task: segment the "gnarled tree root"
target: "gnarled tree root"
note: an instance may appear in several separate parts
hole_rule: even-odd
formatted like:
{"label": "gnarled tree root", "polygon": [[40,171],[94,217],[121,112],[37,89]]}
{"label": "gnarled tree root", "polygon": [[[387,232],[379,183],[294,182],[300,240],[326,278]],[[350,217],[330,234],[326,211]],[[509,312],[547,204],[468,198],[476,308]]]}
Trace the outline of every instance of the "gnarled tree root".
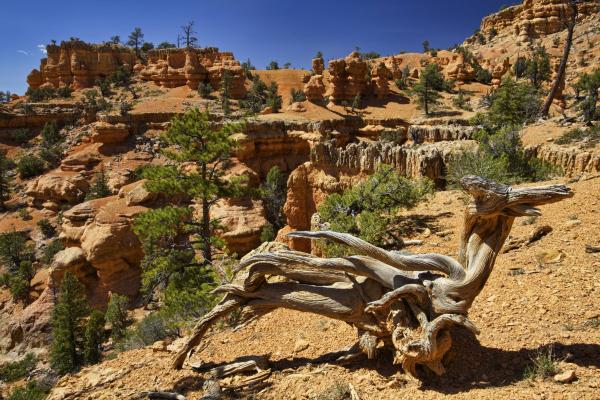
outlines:
{"label": "gnarled tree root", "polygon": [[[238,309],[242,310],[241,324],[245,324],[278,308],[285,308],[313,313],[344,321],[357,328],[359,338],[348,355],[351,360],[359,350],[370,358],[376,357],[378,344],[392,346],[395,351],[395,363],[400,364],[406,373],[417,377],[417,365],[423,365],[438,374],[444,373],[443,358],[452,345],[451,328],[461,326],[477,334],[477,329],[467,317],[468,310],[488,278],[516,217],[541,214],[536,206],[562,200],[574,194],[563,185],[516,189],[477,177],[470,176],[461,179],[461,185],[473,197],[466,209],[458,261],[440,254],[405,255],[379,248],[349,234],[326,231],[312,232],[293,232],[289,236],[316,239],[325,239],[344,244],[357,252],[355,256],[336,258],[321,258],[295,251],[255,254],[240,263],[234,282],[215,290],[225,294],[224,299],[199,321],[187,343],[173,360],[173,367],[181,368],[188,354],[198,345],[209,328],[216,320]],[[285,277],[285,281],[269,278],[275,276]]]}

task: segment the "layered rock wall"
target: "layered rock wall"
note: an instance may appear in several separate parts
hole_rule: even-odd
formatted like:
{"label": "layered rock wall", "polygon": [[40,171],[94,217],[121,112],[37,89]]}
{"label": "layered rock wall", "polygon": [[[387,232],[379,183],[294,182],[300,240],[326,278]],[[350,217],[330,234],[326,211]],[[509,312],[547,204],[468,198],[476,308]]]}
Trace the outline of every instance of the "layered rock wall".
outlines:
{"label": "layered rock wall", "polygon": [[141,79],[154,82],[160,86],[171,88],[186,85],[194,90],[198,88],[199,83],[210,83],[213,89],[219,89],[225,73],[229,73],[231,78],[231,86],[230,90],[232,98],[243,98],[246,92],[245,87],[245,74],[239,63],[234,57],[232,53],[222,52],[215,48],[190,49],[170,48],[153,50],[148,53],[148,62],[146,66],[139,68],[139,72]]}
{"label": "layered rock wall", "polygon": [[124,67],[131,71],[136,61],[135,53],[129,48],[123,46],[110,44],[100,45],[94,45],[75,40],[75,41],[62,42],[58,45],[51,44],[46,47],[47,57],[41,60],[40,68],[32,70],[27,79],[29,86],[34,89],[44,85],[48,85],[56,88],[66,86],[76,89],[92,87],[96,80],[109,76],[119,68]]}
{"label": "layered rock wall", "polygon": [[549,143],[528,148],[527,150],[534,156],[553,165],[560,167],[567,176],[571,176],[583,174],[596,174],[600,173],[600,153],[596,150],[587,150],[576,147],[568,147]]}
{"label": "layered rock wall", "polygon": [[[481,31],[488,33],[493,30],[499,32],[506,31],[517,36],[526,37],[537,37],[555,33],[565,29],[564,22],[570,17],[572,12],[568,4],[568,0],[525,0],[522,4],[506,8],[483,19],[481,25]],[[595,1],[583,1],[579,6],[579,15],[582,17],[595,13],[597,5]]]}

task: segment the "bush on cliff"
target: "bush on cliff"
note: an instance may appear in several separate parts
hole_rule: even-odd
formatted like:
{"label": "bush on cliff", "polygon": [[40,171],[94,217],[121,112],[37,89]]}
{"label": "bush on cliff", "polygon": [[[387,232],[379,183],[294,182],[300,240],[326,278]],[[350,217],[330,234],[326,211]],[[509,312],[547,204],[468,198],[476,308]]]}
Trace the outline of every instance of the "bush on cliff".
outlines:
{"label": "bush on cliff", "polygon": [[[401,243],[400,235],[401,231],[397,214],[401,209],[410,209],[428,197],[434,190],[433,184],[429,179],[414,180],[400,176],[391,166],[382,165],[378,168],[376,172],[365,181],[346,190],[340,194],[331,194],[318,209],[322,222],[328,223],[331,230],[350,233],[378,246],[386,248],[397,248]],[[324,246],[324,253],[329,256],[343,255],[348,248],[335,244],[328,244]]]}
{"label": "bush on cliff", "polygon": [[35,155],[31,154],[26,154],[19,159],[17,163],[17,170],[21,179],[28,179],[42,174],[45,170],[45,165],[44,160]]}

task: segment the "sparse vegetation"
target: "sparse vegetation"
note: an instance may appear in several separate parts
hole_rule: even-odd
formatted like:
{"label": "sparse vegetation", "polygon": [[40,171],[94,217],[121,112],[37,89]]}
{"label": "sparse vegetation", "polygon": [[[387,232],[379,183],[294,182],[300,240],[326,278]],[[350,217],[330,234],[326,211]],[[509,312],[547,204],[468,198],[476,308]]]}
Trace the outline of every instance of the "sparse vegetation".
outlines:
{"label": "sparse vegetation", "polygon": [[41,400],[45,399],[50,391],[50,387],[42,383],[35,381],[29,381],[23,386],[17,388],[13,390],[7,398],[7,400]]}
{"label": "sparse vegetation", "polygon": [[198,88],[198,92],[201,98],[206,99],[210,98],[213,89],[210,83],[200,82]]}
{"label": "sparse vegetation", "polygon": [[539,88],[543,82],[548,81],[551,75],[551,70],[549,54],[548,54],[544,46],[538,46],[534,51],[531,59],[527,63],[527,67],[525,71],[525,74],[528,78],[534,87]]}
{"label": "sparse vegetation", "polygon": [[279,65],[277,61],[271,61],[266,67],[267,70],[276,70],[280,69]]}
{"label": "sparse vegetation", "polygon": [[558,361],[559,361],[554,353],[554,348],[551,346],[544,350],[540,350],[531,360],[531,364],[524,370],[524,379],[544,379],[552,377],[560,372],[558,365]]}
{"label": "sparse vegetation", "polygon": [[347,383],[337,382],[323,392],[317,395],[316,400],[352,400],[352,396],[349,387]]}
{"label": "sparse vegetation", "polygon": [[8,160],[4,151],[0,151],[0,209],[5,209],[5,202],[10,199],[12,178],[9,173],[11,169],[10,166],[11,166]]}
{"label": "sparse vegetation", "polygon": [[37,224],[42,234],[45,238],[50,238],[56,235],[56,229],[50,222],[47,218],[45,218],[38,221]]}
{"label": "sparse vegetation", "polygon": [[452,103],[454,107],[464,110],[468,111],[472,111],[472,107],[470,105],[470,98],[466,96],[463,90],[459,89],[456,97],[453,98]]}
{"label": "sparse vegetation", "polygon": [[290,103],[306,101],[306,97],[303,91],[292,88],[290,92]]}
{"label": "sparse vegetation", "polygon": [[278,86],[276,82],[272,81],[268,87],[265,93],[266,97],[266,105],[271,108],[274,113],[276,113],[280,111],[282,104],[282,99],[278,92]]}
{"label": "sparse vegetation", "polygon": [[84,359],[87,364],[94,364],[100,361],[101,353],[100,347],[104,339],[105,317],[103,313],[97,310],[93,310],[87,323],[84,335]]}
{"label": "sparse vegetation", "polygon": [[562,135],[561,137],[556,140],[556,144],[577,144],[585,148],[590,148],[595,146],[600,143],[600,126],[596,125],[586,129],[578,128],[570,130]]}
{"label": "sparse vegetation", "polygon": [[59,252],[64,249],[64,245],[60,239],[56,238],[57,239],[52,240],[48,245],[44,247],[42,257],[41,255],[40,261],[45,265],[50,265],[55,255]]}
{"label": "sparse vegetation", "polygon": [[24,378],[35,368],[37,360],[33,353],[28,353],[24,358],[19,361],[9,362],[0,365],[0,381],[11,382]]}
{"label": "sparse vegetation", "polygon": [[600,119],[600,113],[597,109],[598,97],[598,92],[600,88],[600,69],[596,69],[589,73],[585,73],[581,74],[577,82],[575,83],[574,88],[578,94],[584,92],[584,97],[577,99],[577,107],[582,113],[583,118],[586,123],[591,123],[592,121]]}

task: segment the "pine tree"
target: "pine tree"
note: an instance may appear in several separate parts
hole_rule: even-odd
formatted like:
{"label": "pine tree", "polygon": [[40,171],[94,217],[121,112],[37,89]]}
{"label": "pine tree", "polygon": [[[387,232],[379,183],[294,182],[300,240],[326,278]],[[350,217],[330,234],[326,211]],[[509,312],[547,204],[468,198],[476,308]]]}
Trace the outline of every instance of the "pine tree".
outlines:
{"label": "pine tree", "polygon": [[89,307],[84,292],[84,288],[77,278],[69,272],[65,272],[61,282],[57,301],[54,308],[52,319],[52,335],[53,337],[51,349],[51,365],[54,370],[61,375],[72,371],[81,364],[81,357],[79,352],[82,347],[83,333],[83,320],[89,313]]}
{"label": "pine tree", "polygon": [[124,296],[116,294],[112,294],[107,307],[106,316],[107,321],[111,326],[111,336],[115,342],[116,341],[120,340],[124,337],[128,318],[127,309],[128,303],[128,299]]}
{"label": "pine tree", "polygon": [[[150,294],[159,286],[165,287],[165,308],[171,307],[173,313],[183,318],[213,301],[209,293],[214,280],[213,273],[209,268],[213,261],[215,248],[223,248],[223,242],[215,234],[219,228],[218,221],[211,219],[211,208],[222,197],[235,197],[240,191],[240,180],[225,179],[225,166],[236,143],[231,134],[241,131],[241,124],[225,123],[219,128],[214,125],[208,113],[193,109],[181,116],[173,119],[169,129],[162,137],[166,146],[163,155],[171,161],[171,165],[149,167],[142,174],[147,179],[146,188],[150,191],[181,199],[190,197],[200,207],[199,218],[194,218],[192,204],[175,204],[149,211],[135,218],[134,230],[142,244],[145,256],[142,262],[144,292]],[[203,256],[198,260],[195,254],[196,247]]]}
{"label": "pine tree", "polygon": [[423,48],[423,52],[425,53],[429,52],[430,48],[430,44],[428,40],[424,40],[422,44]]}
{"label": "pine tree", "polygon": [[417,98],[419,105],[424,109],[425,115],[429,115],[431,108],[441,103],[438,101],[441,97],[439,91],[447,88],[447,84],[444,80],[443,76],[440,73],[436,64],[432,63],[427,66],[421,73],[419,81],[412,87],[411,92],[412,95]]}
{"label": "pine tree", "polygon": [[578,93],[584,92],[584,99],[578,100],[577,105],[578,109],[582,111],[583,118],[586,123],[589,123],[597,118],[598,118],[597,112],[598,92],[600,88],[600,69],[596,69],[589,73],[585,73],[580,76],[578,81],[573,85]]}
{"label": "pine tree", "polygon": [[100,361],[101,352],[100,347],[104,339],[104,335],[105,317],[103,313],[95,309],[91,314],[85,330],[84,339],[84,358],[86,363],[90,364],[94,364]]}
{"label": "pine tree", "polygon": [[128,39],[129,39],[127,43],[129,46],[134,48],[136,56],[140,57],[140,48],[143,41],[144,35],[142,32],[141,28],[137,27],[136,27],[133,32],[129,34]]}

